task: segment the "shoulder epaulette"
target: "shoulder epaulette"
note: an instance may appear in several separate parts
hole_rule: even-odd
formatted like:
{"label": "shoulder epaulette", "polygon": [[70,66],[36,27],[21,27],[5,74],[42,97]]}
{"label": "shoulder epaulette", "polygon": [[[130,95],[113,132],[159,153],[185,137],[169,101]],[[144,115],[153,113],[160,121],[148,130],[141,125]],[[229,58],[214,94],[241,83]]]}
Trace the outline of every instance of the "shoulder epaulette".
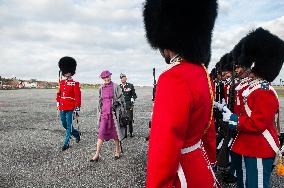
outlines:
{"label": "shoulder epaulette", "polygon": [[262,82],[261,85],[261,89],[264,90],[269,90],[269,83],[267,82]]}

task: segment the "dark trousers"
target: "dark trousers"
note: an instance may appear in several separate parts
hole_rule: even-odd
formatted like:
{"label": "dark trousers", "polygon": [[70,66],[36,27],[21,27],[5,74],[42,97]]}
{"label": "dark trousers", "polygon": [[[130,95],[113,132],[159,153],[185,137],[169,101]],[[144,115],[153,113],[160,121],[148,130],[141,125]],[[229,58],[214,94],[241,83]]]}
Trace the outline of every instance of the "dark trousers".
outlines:
{"label": "dark trousers", "polygon": [[[129,129],[129,133],[132,134],[133,132],[133,108],[129,108],[125,111],[127,111],[127,114],[129,119],[127,120],[129,120],[128,123]],[[126,128],[126,135],[127,133],[127,126]]]}

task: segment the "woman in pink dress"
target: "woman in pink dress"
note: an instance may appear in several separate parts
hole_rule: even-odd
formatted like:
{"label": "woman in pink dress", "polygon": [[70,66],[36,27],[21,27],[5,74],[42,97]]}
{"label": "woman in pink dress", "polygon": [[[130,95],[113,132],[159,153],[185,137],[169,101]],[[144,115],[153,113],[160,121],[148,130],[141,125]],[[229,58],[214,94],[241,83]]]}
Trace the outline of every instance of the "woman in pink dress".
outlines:
{"label": "woman in pink dress", "polygon": [[123,131],[119,125],[117,118],[119,114],[117,112],[119,108],[123,108],[124,102],[122,92],[119,86],[111,81],[111,75],[113,74],[108,71],[103,71],[100,75],[104,82],[99,90],[99,106],[98,110],[99,118],[99,129],[97,145],[97,149],[95,154],[90,161],[93,162],[97,162],[99,159],[101,148],[104,141],[108,141],[112,139],[115,141],[116,148],[115,149],[115,159],[119,159],[121,154],[120,145],[120,141],[124,138]]}

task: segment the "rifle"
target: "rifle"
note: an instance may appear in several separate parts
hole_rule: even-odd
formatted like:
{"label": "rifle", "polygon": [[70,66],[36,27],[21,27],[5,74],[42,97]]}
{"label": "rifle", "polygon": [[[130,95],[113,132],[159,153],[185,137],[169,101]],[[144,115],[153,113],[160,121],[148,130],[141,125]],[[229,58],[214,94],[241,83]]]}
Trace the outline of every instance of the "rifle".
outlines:
{"label": "rifle", "polygon": [[[217,150],[221,149],[219,148],[218,147],[223,137],[222,134],[223,119],[222,112],[215,108],[214,109],[214,118],[216,133],[216,143]],[[224,85],[222,81],[221,80],[217,80],[215,84],[216,84],[215,86],[216,96],[215,101],[218,102],[222,101],[222,100],[224,97]]]}
{"label": "rifle", "polygon": [[152,99],[153,103],[155,99],[156,85],[156,72],[154,67],[153,69],[153,76],[154,80],[153,87],[152,95],[153,95]]}
{"label": "rifle", "polygon": [[[155,99],[156,87],[157,83],[156,82],[156,72],[154,67],[153,70],[153,86],[152,95],[152,99],[153,103]],[[150,137],[150,136],[149,134],[146,138],[146,141],[148,141]],[[151,128],[151,121],[149,121],[149,128]]]}

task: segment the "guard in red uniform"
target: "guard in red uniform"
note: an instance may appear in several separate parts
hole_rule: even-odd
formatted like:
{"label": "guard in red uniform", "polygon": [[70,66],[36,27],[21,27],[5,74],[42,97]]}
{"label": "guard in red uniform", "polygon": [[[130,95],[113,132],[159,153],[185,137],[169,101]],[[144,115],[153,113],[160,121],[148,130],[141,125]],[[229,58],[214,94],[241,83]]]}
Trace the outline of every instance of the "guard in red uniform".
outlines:
{"label": "guard in red uniform", "polygon": [[213,106],[214,94],[212,88],[212,84],[206,68],[210,60],[211,36],[217,12],[217,2],[214,0],[210,1],[186,0],[174,1],[176,0],[146,0],[144,10],[144,20],[146,32],[146,36],[151,46],[155,49],[159,49],[169,67],[160,76],[158,81],[154,104],[150,137],[148,156],[146,188],[169,188],[173,187],[192,188],[215,188],[218,184],[210,164],[216,163],[216,135],[213,117]]}
{"label": "guard in red uniform", "polygon": [[70,57],[62,57],[58,63],[60,70],[65,78],[65,79],[60,81],[59,91],[57,94],[57,105],[58,109],[60,112],[60,116],[62,124],[62,125],[66,130],[65,138],[63,148],[62,146],[62,151],[63,151],[69,148],[69,143],[71,135],[75,137],[77,144],[80,140],[80,135],[78,131],[74,128],[72,124],[73,116],[73,112],[76,111],[76,112],[80,111],[81,103],[81,93],[80,89],[79,82],[75,82],[72,78],[72,77],[75,73],[77,64],[74,58]]}
{"label": "guard in red uniform", "polygon": [[246,37],[243,44],[241,61],[247,61],[251,63],[252,67],[250,76],[252,80],[246,90],[242,92],[245,114],[232,114],[230,110],[225,106],[223,109],[223,120],[229,122],[230,129],[236,129],[238,134],[233,144],[231,149],[234,153],[233,162],[237,169],[238,187],[256,188],[261,187],[266,188],[270,187],[269,183],[270,179],[273,161],[276,155],[279,151],[279,142],[274,120],[279,110],[279,102],[275,91],[270,83],[278,76],[284,61],[284,42],[276,36],[272,34],[268,31],[261,28],[258,28]]}
{"label": "guard in red uniform", "polygon": [[241,51],[243,44],[244,39],[242,39],[234,48],[231,53],[233,58],[233,60],[235,63],[235,67],[236,77],[238,77],[239,81],[235,88],[235,95],[234,112],[235,114],[240,115],[245,114],[244,103],[243,97],[242,95],[243,91],[247,89],[249,87],[251,79],[249,76],[249,75],[251,71],[250,66],[251,68],[252,63],[251,61],[241,60]]}
{"label": "guard in red uniform", "polygon": [[[232,58],[232,57],[230,53],[226,53],[226,54],[222,56],[219,62],[220,64],[220,68],[222,76],[222,79],[224,83],[224,98],[227,104],[229,103],[230,88],[232,84],[233,65]],[[221,102],[223,101],[218,101]]]}

